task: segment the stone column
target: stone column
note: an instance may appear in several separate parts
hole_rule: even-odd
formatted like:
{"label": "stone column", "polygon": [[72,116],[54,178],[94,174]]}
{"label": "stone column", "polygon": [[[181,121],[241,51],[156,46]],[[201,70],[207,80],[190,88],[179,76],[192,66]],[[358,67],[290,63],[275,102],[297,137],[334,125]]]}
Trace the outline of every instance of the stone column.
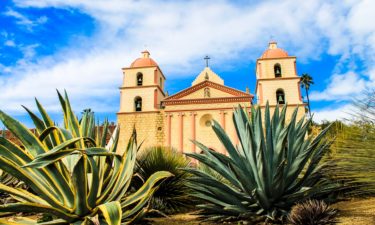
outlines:
{"label": "stone column", "polygon": [[[191,140],[195,140],[196,138],[196,117],[197,113],[193,112],[190,113],[191,117],[191,123],[192,131]],[[192,143],[191,147],[192,145],[191,149],[193,153],[196,153],[196,146],[192,141],[191,145]]]}
{"label": "stone column", "polygon": [[[220,113],[221,117],[220,124],[224,131],[226,131],[226,117],[225,119],[226,112],[223,110],[221,110]],[[227,152],[224,146],[222,146],[221,153],[223,154],[227,154]]]}
{"label": "stone column", "polygon": [[183,127],[184,129],[183,123],[183,119],[184,113],[180,113],[178,114],[179,118],[180,127],[179,134],[179,150],[182,154],[183,152]]}
{"label": "stone column", "polygon": [[[236,129],[233,123],[233,135],[232,133],[233,137],[233,143],[235,146],[239,144],[239,139],[236,132]],[[232,117],[234,112],[234,110],[232,113]]]}
{"label": "stone column", "polygon": [[172,114],[168,113],[167,112],[166,118],[167,116],[167,129],[166,127],[167,131],[167,146],[170,147],[171,147],[171,120]]}

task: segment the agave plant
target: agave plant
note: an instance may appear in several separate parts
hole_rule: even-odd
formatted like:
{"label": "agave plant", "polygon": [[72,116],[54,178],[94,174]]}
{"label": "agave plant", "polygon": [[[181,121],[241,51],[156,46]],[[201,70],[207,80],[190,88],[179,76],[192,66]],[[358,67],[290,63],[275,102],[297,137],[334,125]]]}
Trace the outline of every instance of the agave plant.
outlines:
{"label": "agave plant", "polygon": [[[17,186],[21,183],[19,181],[10,175],[1,170],[0,171],[0,183],[7,186]],[[0,205],[4,204],[12,200],[12,199],[8,194],[1,191],[0,192]],[[1,213],[0,216],[1,218]]]}
{"label": "agave plant", "polygon": [[337,210],[330,207],[323,201],[313,200],[309,200],[303,203],[299,203],[292,207],[290,214],[288,216],[288,220],[290,224],[295,225],[330,225],[338,223],[336,219]]}
{"label": "agave plant", "polygon": [[7,186],[19,186],[20,184],[20,183],[17,179],[13,177],[9,174],[5,172],[2,170],[0,170],[0,183]]}
{"label": "agave plant", "polygon": [[[148,200],[156,189],[155,183],[171,175],[167,172],[159,172],[152,175],[139,190],[131,194],[127,192],[132,177],[138,148],[136,140],[136,133],[134,132],[122,154],[116,154],[117,147],[122,150],[124,146],[117,146],[119,133],[118,129],[113,136],[113,141],[111,147],[106,147],[106,140],[108,136],[108,122],[104,122],[102,133],[95,124],[94,114],[87,110],[80,120],[74,115],[66,92],[64,97],[58,93],[64,116],[64,127],[56,127],[40,103],[36,100],[41,118],[26,108],[37,129],[36,134],[32,133],[22,124],[0,110],[0,119],[3,123],[22,143],[22,147],[4,138],[0,138],[0,168],[14,177],[26,183],[32,191],[27,191],[10,187],[0,184],[0,190],[14,196],[19,202],[0,206],[0,212],[21,212],[46,213],[55,216],[60,219],[50,222],[50,224],[91,224],[95,221],[101,224],[127,224],[140,217],[145,213]],[[9,223],[5,221],[0,222],[4,225]]]}
{"label": "agave plant", "polygon": [[187,179],[191,174],[181,169],[188,168],[190,164],[190,160],[186,159],[182,154],[171,148],[159,146],[156,146],[145,149],[137,158],[137,164],[136,168],[137,176],[134,177],[133,187],[138,188],[153,174],[158,171],[167,171],[175,175],[166,179],[162,182],[150,200],[150,206],[153,210],[163,214],[171,214],[183,211],[191,207],[193,200],[189,195],[192,190],[186,185]]}
{"label": "agave plant", "polygon": [[[195,169],[188,170],[196,176],[190,178],[190,185],[195,191],[194,196],[207,202],[196,206],[203,210],[200,213],[202,217],[212,220],[224,220],[228,219],[251,220],[255,218],[266,217],[266,220],[277,220],[285,217],[292,206],[298,201],[329,192],[333,187],[322,179],[320,172],[323,165],[319,164],[330,143],[322,139],[327,130],[323,131],[313,139],[307,135],[310,122],[303,119],[297,122],[297,108],[293,113],[288,124],[286,122],[286,105],[280,110],[277,106],[271,120],[269,105],[267,103],[263,122],[261,108],[252,107],[250,116],[240,107],[236,108],[233,119],[236,131],[240,141],[239,145],[235,146],[220,125],[215,120],[212,128],[228,152],[228,156],[214,151],[200,143],[195,142],[202,150],[204,154],[186,154],[193,157],[223,177],[218,178],[203,170]],[[222,178],[226,179],[224,183]]]}

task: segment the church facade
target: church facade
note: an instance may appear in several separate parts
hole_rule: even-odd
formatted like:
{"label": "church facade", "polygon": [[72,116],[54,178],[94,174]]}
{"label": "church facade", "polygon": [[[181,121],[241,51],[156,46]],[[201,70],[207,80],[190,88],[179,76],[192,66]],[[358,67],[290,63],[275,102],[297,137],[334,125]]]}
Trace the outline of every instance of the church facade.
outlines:
{"label": "church facade", "polygon": [[[171,96],[167,96],[165,90],[166,77],[156,62],[151,58],[149,51],[143,51],[141,57],[135,60],[129,67],[123,68],[123,82],[120,88],[120,109],[118,113],[118,124],[120,128],[120,135],[119,146],[125,146],[130,137],[134,126],[137,132],[138,142],[143,142],[142,148],[154,146],[170,146],[181,152],[199,152],[197,148],[190,140],[196,140],[213,149],[225,154],[224,148],[211,128],[212,120],[218,121],[235,144],[239,142],[232,119],[234,108],[240,105],[249,108],[255,101],[253,94],[225,86],[224,80],[207,66],[202,70],[189,87]],[[287,117],[289,117],[295,108],[299,106],[298,118],[303,118],[305,111],[300,90],[300,78],[297,74],[296,65],[296,57],[288,55],[286,51],[277,47],[277,42],[270,42],[268,47],[256,62],[256,86],[257,106],[264,108],[268,100],[272,112],[278,105],[288,104]]]}

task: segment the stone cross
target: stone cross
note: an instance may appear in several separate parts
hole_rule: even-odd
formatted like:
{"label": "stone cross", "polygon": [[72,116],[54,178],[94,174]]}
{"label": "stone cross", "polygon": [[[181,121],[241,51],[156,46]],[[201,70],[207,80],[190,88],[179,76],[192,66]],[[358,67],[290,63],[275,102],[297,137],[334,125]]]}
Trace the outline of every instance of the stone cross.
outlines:
{"label": "stone cross", "polygon": [[211,57],[207,56],[203,59],[206,61],[206,67],[208,67],[208,62],[210,58]]}

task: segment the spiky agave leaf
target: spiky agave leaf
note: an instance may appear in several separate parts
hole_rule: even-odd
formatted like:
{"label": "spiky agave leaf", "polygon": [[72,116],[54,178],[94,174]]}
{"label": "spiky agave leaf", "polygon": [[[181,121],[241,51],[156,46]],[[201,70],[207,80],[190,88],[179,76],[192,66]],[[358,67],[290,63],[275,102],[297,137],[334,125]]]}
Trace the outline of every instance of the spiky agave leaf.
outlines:
{"label": "spiky agave leaf", "polygon": [[[278,106],[271,118],[270,109],[267,103],[263,121],[260,107],[252,107],[250,116],[240,107],[236,108],[233,120],[241,144],[235,147],[221,126],[215,121],[213,125],[213,130],[228,152],[228,156],[216,152],[199,143],[195,143],[203,150],[203,154],[186,154],[194,158],[222,176],[220,179],[203,170],[195,169],[188,169],[196,176],[191,179],[191,187],[196,191],[193,195],[207,202],[197,206],[204,210],[200,213],[204,217],[212,219],[242,218],[249,219],[259,216],[265,216],[273,220],[285,216],[292,205],[297,201],[329,191],[334,187],[322,180],[318,175],[322,167],[320,161],[330,144],[322,139],[328,128],[320,133],[316,138],[312,139],[307,137],[309,122],[302,119],[297,121],[297,108],[293,113],[288,124],[286,121],[286,104],[280,111]],[[224,178],[226,182],[219,181]]]}
{"label": "spiky agave leaf", "polygon": [[[37,128],[37,134],[32,133],[23,125],[0,110],[0,119],[3,123],[20,141],[24,148],[0,136],[0,168],[30,186],[32,192],[0,185],[0,190],[17,197],[21,202],[0,206],[0,212],[37,212],[51,214],[61,219],[57,223],[89,224],[92,217],[99,214],[99,222],[107,224],[120,224],[123,219],[129,219],[133,218],[134,213],[127,218],[124,217],[121,201],[129,186],[133,172],[137,150],[136,133],[134,132],[123,154],[119,155],[116,151],[118,136],[118,131],[111,147],[107,149],[103,140],[106,140],[108,133],[107,125],[104,125],[104,129],[98,134],[95,129],[95,120],[92,113],[88,112],[80,120],[75,116],[71,107],[66,92],[64,97],[58,93],[64,114],[64,127],[57,127],[50,118],[39,102],[37,104],[41,118],[27,109]],[[153,193],[156,182],[149,181],[147,186],[142,189],[142,193],[132,199],[134,204],[145,201],[149,198],[148,194]],[[161,180],[171,175],[168,173],[162,172],[154,175],[154,180]],[[144,207],[138,207],[134,212],[141,212]],[[132,207],[128,206],[127,210]]]}

